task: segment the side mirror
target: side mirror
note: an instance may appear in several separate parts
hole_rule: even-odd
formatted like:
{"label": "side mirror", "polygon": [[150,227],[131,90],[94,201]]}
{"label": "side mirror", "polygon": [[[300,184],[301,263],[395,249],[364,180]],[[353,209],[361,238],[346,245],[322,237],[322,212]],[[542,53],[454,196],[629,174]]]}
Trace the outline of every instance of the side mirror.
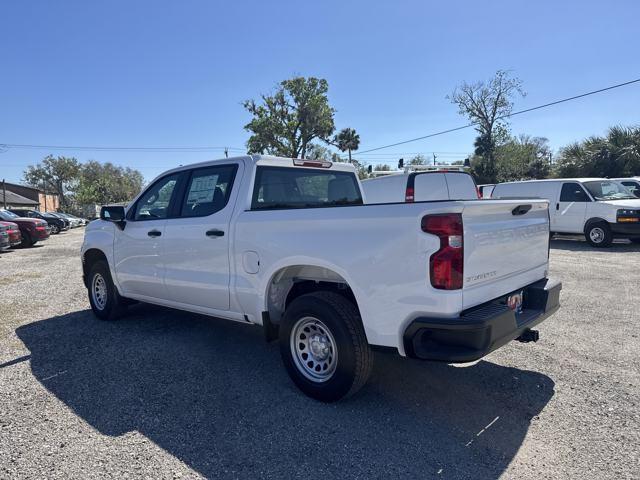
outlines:
{"label": "side mirror", "polygon": [[103,220],[115,223],[122,229],[124,229],[125,223],[125,208],[122,206],[102,206],[100,212],[100,219]]}

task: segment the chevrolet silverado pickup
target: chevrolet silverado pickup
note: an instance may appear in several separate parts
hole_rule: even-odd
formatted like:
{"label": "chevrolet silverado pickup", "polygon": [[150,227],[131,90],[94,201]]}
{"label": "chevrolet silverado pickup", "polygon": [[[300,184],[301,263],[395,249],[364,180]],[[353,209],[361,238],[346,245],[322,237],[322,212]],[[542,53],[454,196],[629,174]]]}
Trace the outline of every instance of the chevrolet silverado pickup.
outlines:
{"label": "chevrolet silverado pickup", "polygon": [[431,201],[408,203],[367,204],[354,168],[348,164],[253,155],[183,166],[163,173],[127,206],[103,206],[99,219],[88,224],[81,252],[85,285],[94,315],[108,321],[121,315],[131,301],[140,301],[261,326],[267,340],[278,340],[283,363],[292,380],[305,394],[327,403],[355,393],[366,381],[372,367],[374,347],[388,347],[403,356],[451,363],[475,361],[512,340],[537,341],[536,325],[558,310],[561,284],[547,278],[549,237],[548,201],[536,199]]}

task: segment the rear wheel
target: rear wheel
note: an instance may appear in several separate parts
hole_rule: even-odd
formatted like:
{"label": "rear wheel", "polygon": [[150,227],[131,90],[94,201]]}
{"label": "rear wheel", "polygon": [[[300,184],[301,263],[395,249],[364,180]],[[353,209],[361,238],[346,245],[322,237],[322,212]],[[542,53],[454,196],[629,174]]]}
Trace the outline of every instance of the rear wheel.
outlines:
{"label": "rear wheel", "polygon": [[52,225],[51,226],[51,234],[58,234],[60,232],[60,228],[56,225],[54,224]]}
{"label": "rear wheel", "polygon": [[602,248],[609,247],[613,241],[613,236],[609,225],[605,222],[599,222],[597,223],[593,223],[587,226],[585,230],[585,237],[589,244],[595,247]]}
{"label": "rear wheel", "polygon": [[280,349],[283,362],[291,378],[298,388],[310,397],[325,402],[333,402],[354,394],[366,383],[372,367],[373,355],[367,341],[357,308],[348,300],[342,296],[332,292],[316,292],[300,296],[291,303],[285,312],[280,329]]}
{"label": "rear wheel", "polygon": [[91,307],[94,314],[99,318],[103,320],[114,320],[123,314],[126,308],[125,299],[120,296],[112,280],[108,265],[103,259],[94,263],[90,270],[88,281],[88,294]]}

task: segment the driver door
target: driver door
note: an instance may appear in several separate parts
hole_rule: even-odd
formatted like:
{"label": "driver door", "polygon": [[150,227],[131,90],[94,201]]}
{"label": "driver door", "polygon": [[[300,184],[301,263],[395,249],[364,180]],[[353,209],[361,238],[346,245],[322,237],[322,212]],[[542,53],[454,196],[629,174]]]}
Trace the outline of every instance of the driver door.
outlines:
{"label": "driver door", "polygon": [[122,230],[114,226],[115,230],[114,248],[115,270],[118,283],[124,296],[131,295],[137,295],[162,299],[167,299],[167,293],[163,282],[164,270],[163,254],[164,248],[164,235],[167,219],[172,211],[182,173],[180,172],[165,176],[153,183],[128,211],[126,225]]}
{"label": "driver door", "polygon": [[586,216],[587,205],[590,200],[588,195],[580,184],[576,182],[564,182],[562,186],[559,197],[552,215],[551,216],[551,231],[563,233],[583,233]]}

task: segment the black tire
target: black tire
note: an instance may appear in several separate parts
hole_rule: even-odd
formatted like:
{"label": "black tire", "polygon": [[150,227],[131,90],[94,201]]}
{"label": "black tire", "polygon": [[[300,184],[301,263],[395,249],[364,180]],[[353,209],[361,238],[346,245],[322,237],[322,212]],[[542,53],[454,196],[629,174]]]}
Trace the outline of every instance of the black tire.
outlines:
{"label": "black tire", "polygon": [[60,233],[60,230],[58,226],[54,224],[52,225],[51,226],[51,234],[56,234]]}
{"label": "black tire", "polygon": [[[344,297],[333,292],[321,291],[303,295],[295,299],[286,309],[279,330],[279,337],[281,356],[288,374],[299,389],[310,397],[325,402],[334,402],[354,394],[365,384],[371,372],[373,361],[373,354],[368,344],[358,310],[353,303]],[[325,379],[311,379],[308,375],[314,375],[314,371],[310,372],[302,363],[313,364],[316,357],[310,357],[312,337],[307,340],[291,339],[297,330],[303,336],[307,333],[333,337],[328,343],[335,357],[329,356],[324,362],[336,361],[329,370],[333,372]],[[304,360],[304,349],[299,349],[302,353],[297,353],[296,347],[306,341],[310,344],[306,347],[309,352]],[[311,321],[317,326],[317,330],[299,330],[299,328]],[[328,335],[322,328],[328,329]],[[319,362],[314,367],[318,368]],[[322,372],[317,375],[326,374]]]}
{"label": "black tire", "polygon": [[[120,317],[126,309],[125,299],[119,295],[115,286],[113,283],[108,265],[105,260],[98,260],[91,266],[88,278],[88,295],[90,304],[93,312],[99,319],[106,320],[114,320]],[[101,295],[93,290],[101,290]],[[97,287],[102,282],[103,288]]]}
{"label": "black tire", "polygon": [[22,235],[21,247],[23,248],[27,248],[31,247],[36,243],[32,238],[30,234],[26,232]]}
{"label": "black tire", "polygon": [[588,225],[585,229],[585,236],[587,241],[591,246],[599,248],[605,248],[611,246],[613,239],[612,232],[607,222],[595,222]]}

